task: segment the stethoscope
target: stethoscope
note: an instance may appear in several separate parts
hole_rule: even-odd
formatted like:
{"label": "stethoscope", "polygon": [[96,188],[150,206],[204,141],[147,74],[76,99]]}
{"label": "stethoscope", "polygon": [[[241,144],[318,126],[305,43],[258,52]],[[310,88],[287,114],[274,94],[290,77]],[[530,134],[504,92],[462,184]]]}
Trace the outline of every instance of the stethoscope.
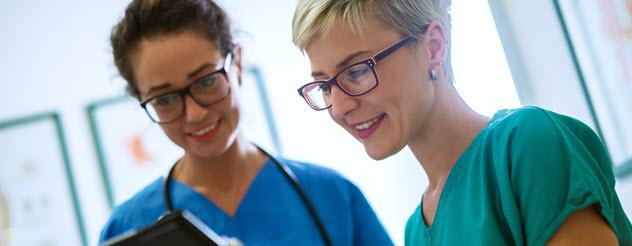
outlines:
{"label": "stethoscope", "polygon": [[[270,158],[276,167],[290,183],[294,189],[299,195],[301,199],[307,208],[323,239],[326,245],[331,246],[332,244],[329,236],[323,224],[321,219],[317,213],[315,208],[313,204],[309,199],[300,185],[295,175],[291,169],[277,160],[277,159],[261,148],[255,145],[257,148],[269,158]],[[177,162],[171,168],[163,184],[163,195],[167,210],[168,213],[175,212],[171,201],[171,197],[169,192],[170,188],[170,184],[172,180],[172,176],[176,166]]]}

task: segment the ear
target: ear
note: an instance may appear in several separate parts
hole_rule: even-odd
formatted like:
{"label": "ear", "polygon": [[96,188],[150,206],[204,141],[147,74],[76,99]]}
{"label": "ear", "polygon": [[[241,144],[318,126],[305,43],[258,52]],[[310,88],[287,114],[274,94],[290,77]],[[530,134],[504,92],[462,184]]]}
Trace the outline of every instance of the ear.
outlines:
{"label": "ear", "polygon": [[424,41],[428,50],[430,64],[430,68],[433,68],[442,70],[442,65],[446,59],[447,53],[447,41],[444,29],[441,23],[434,21],[429,24],[426,32]]}
{"label": "ear", "polygon": [[242,82],[243,67],[242,58],[242,48],[239,44],[235,44],[233,51],[232,63],[235,65],[238,85],[241,86]]}

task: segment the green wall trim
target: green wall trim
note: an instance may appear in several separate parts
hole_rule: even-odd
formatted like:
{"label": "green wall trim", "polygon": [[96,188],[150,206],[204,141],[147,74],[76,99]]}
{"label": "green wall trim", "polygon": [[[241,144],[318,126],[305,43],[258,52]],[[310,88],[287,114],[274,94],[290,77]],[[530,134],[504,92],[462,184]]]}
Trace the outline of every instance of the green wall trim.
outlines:
{"label": "green wall trim", "polygon": [[101,137],[98,130],[99,128],[98,122],[96,120],[96,110],[100,107],[123,102],[130,97],[113,97],[94,102],[88,105],[86,109],[87,114],[91,133],[93,140],[93,144],[95,148],[97,156],[99,167],[100,172],[106,194],[109,207],[112,209],[115,205],[113,189],[109,171],[106,164],[105,153],[102,145],[101,144]]}

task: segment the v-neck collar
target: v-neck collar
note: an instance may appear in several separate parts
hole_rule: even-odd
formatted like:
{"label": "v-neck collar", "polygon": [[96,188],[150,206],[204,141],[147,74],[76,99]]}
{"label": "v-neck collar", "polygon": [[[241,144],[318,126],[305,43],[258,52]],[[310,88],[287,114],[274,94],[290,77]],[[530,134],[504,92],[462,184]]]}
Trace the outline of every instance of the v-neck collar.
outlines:
{"label": "v-neck collar", "polygon": [[[244,205],[248,204],[251,193],[259,187],[258,183],[261,183],[262,176],[266,173],[271,172],[269,169],[274,167],[270,163],[271,159],[268,159],[260,169],[248,188],[238,205],[235,214],[232,216],[222,209],[211,200],[190,186],[173,178],[172,180],[175,189],[172,191],[174,203],[174,209],[181,207],[187,207],[193,209],[196,215],[201,216],[208,214],[213,218],[221,218],[224,220],[232,220],[239,217],[240,211],[243,210]],[[187,205],[183,204],[186,200]]]}
{"label": "v-neck collar", "polygon": [[489,127],[496,121],[500,119],[504,115],[506,110],[502,110],[497,112],[477,134],[465,150],[457,160],[453,166],[444,185],[443,189],[440,195],[435,214],[432,224],[430,225],[427,224],[424,218],[423,204],[423,200],[424,194],[422,194],[420,205],[420,218],[423,231],[429,231],[437,227],[436,225],[441,222],[442,214],[442,204],[448,195],[450,195],[450,190],[454,188],[454,186],[458,184],[457,180],[459,180],[463,172],[461,171],[466,165],[462,159],[471,151],[473,146],[478,142],[484,133],[488,131]]}

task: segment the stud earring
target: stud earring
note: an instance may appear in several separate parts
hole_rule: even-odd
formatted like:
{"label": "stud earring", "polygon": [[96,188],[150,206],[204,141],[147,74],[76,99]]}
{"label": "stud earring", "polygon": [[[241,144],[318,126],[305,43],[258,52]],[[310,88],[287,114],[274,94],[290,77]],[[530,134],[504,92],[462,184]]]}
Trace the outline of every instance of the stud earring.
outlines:
{"label": "stud earring", "polygon": [[437,73],[436,69],[431,69],[430,72],[430,77],[432,81],[436,81],[437,79]]}

